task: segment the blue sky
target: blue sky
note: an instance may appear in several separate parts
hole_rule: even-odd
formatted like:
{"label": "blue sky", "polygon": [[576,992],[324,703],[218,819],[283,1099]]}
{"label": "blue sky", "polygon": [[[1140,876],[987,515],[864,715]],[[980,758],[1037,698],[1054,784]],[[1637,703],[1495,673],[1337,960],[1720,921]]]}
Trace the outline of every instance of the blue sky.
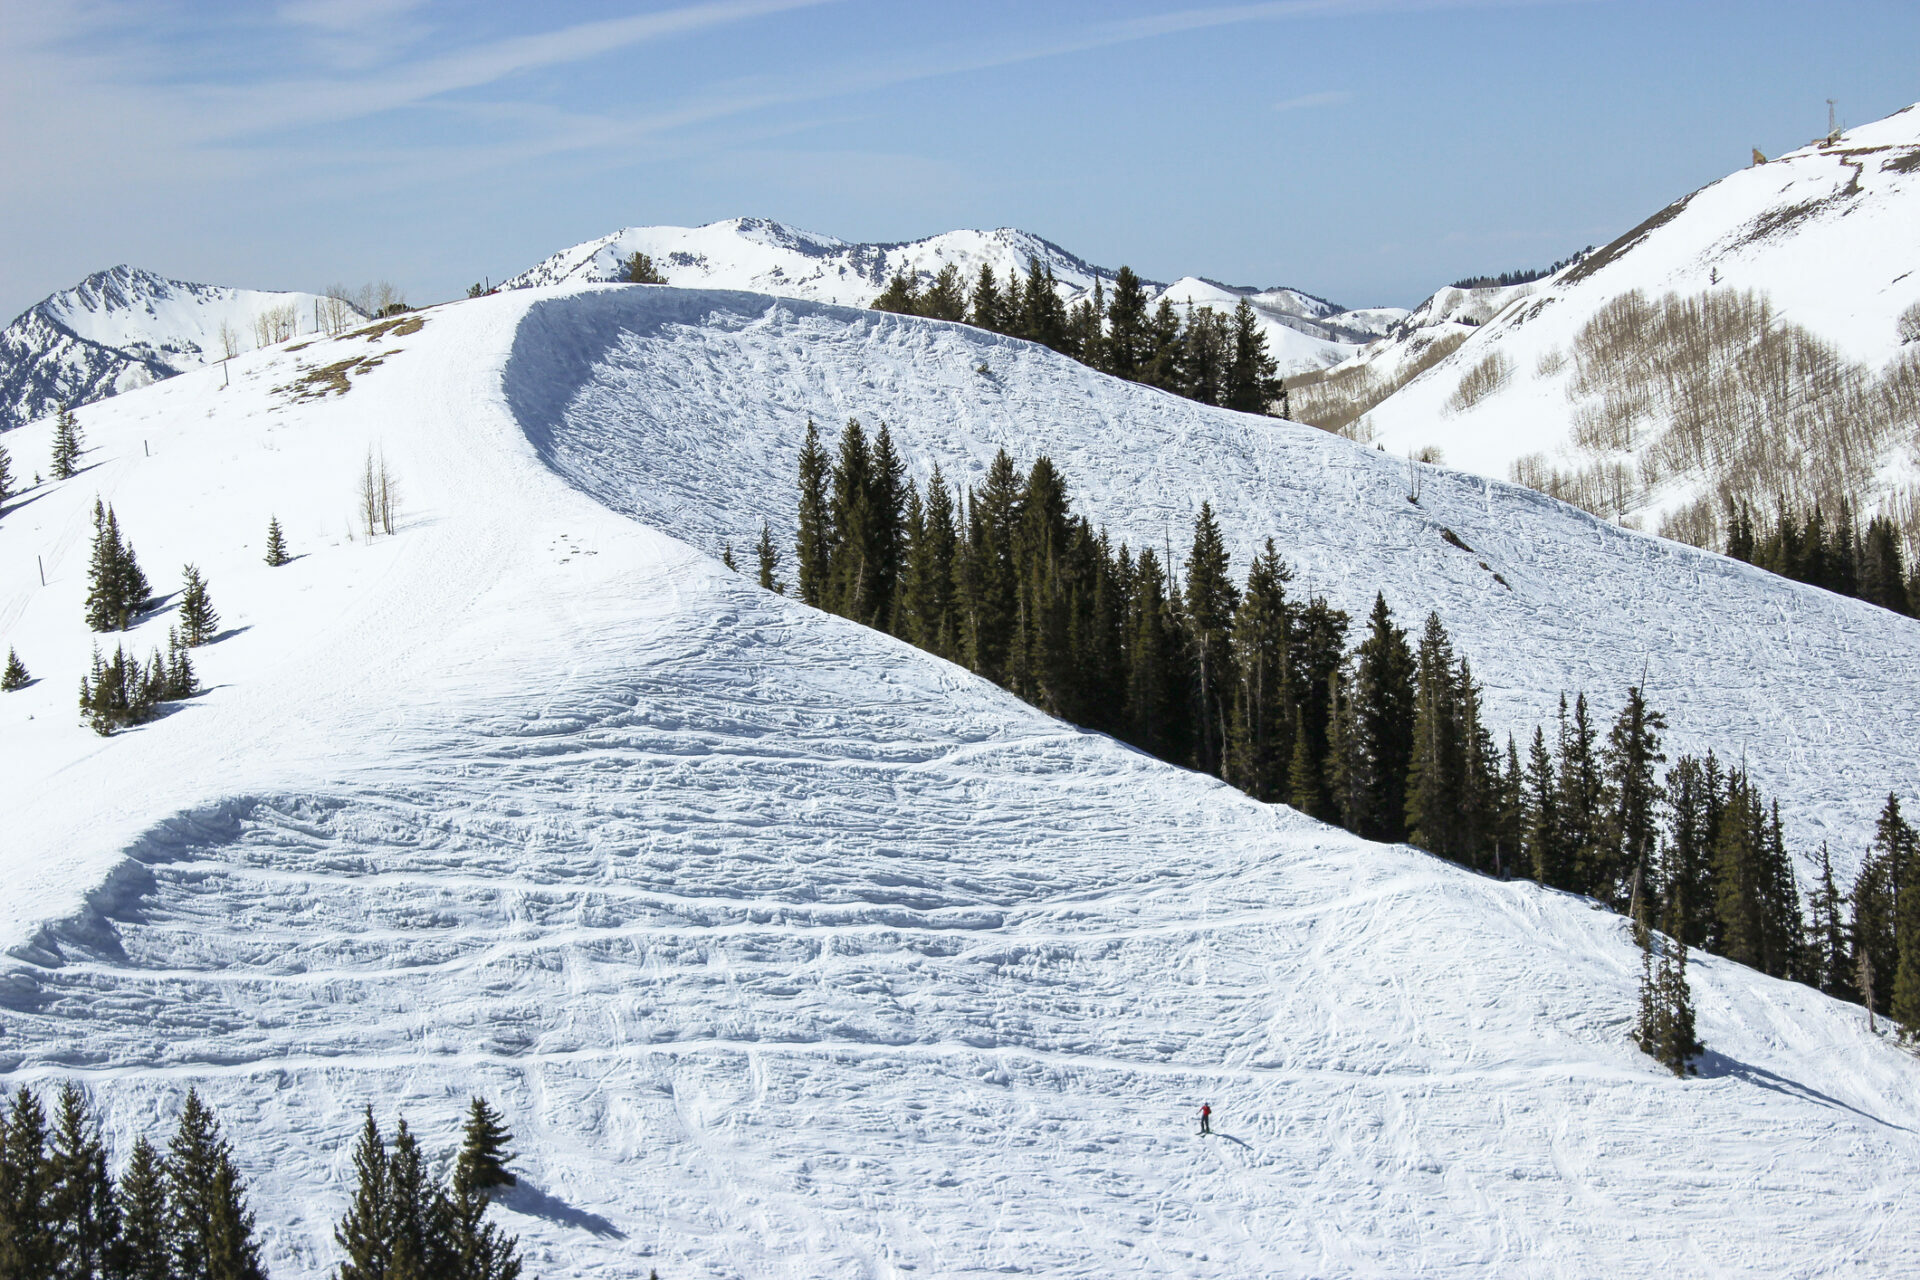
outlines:
{"label": "blue sky", "polygon": [[1197,274],[1237,283],[1294,285],[1350,305],[1411,304],[1450,278],[1546,263],[1622,231],[1665,202],[1746,163],[1749,147],[1783,151],[1824,130],[1827,96],[1856,124],[1920,100],[1920,6],[1905,0],[1822,0],[1818,3],[1601,0],[1306,0],[1197,6],[1142,0],[948,3],[863,0],[710,0],[704,3],[297,0],[269,3],[0,0],[0,315],[8,316],[92,270],[124,261],[192,279],[280,289],[389,278],[418,302],[437,300],[619,226],[763,215],[848,239],[908,239],[962,226],[1020,225],[1106,266],[1128,262],[1150,278]]}

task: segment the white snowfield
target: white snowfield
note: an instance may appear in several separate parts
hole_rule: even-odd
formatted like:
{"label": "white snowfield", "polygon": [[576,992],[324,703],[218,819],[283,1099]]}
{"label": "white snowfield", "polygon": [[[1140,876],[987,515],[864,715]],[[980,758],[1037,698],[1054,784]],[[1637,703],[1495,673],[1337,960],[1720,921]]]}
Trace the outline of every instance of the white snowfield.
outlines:
{"label": "white snowfield", "polygon": [[[734,218],[697,227],[650,226],[628,228],[561,251],[501,284],[503,289],[625,280],[627,262],[635,252],[647,253],[665,282],[680,287],[736,289],[856,307],[869,306],[893,277],[904,272],[928,285],[945,266],[955,266],[970,293],[981,266],[991,266],[1003,287],[1014,272],[1025,273],[1034,260],[1053,271],[1061,296],[1070,303],[1089,295],[1099,280],[1110,293],[1115,275],[1030,232],[1007,227],[989,231],[962,229],[908,243],[854,244],[762,218]],[[1183,315],[1199,305],[1230,313],[1243,295],[1252,303],[1281,373],[1290,374],[1339,363],[1409,314],[1398,307],[1348,311],[1317,297],[1281,286],[1253,293],[1188,276],[1166,286],[1146,280],[1153,307],[1165,296]]]}
{"label": "white snowfield", "polygon": [[[1607,304],[1636,289],[1655,303],[1670,292],[1686,299],[1716,289],[1764,294],[1779,321],[1800,326],[1877,375],[1903,352],[1900,315],[1920,302],[1913,227],[1920,216],[1920,105],[1845,133],[1836,145],[1811,145],[1737,172],[1673,203],[1595,254],[1547,279],[1498,296],[1503,305],[1453,355],[1374,409],[1368,417],[1375,439],[1397,454],[1437,445],[1450,465],[1504,479],[1515,459],[1538,451],[1563,468],[1593,460],[1570,445],[1582,401],[1570,393],[1572,339]],[[1505,386],[1456,413],[1447,404],[1465,373],[1498,352],[1513,370]],[[1883,489],[1910,483],[1920,474],[1920,437],[1888,458]],[[1693,495],[1690,489],[1654,495],[1646,507],[1653,516]]]}
{"label": "white snowfield", "polygon": [[[1361,841],[1043,717],[958,669],[732,576],[701,550],[784,513],[803,415],[886,418],[915,466],[971,475],[998,445],[1054,454],[1093,513],[1136,540],[1177,539],[1200,496],[1214,498],[1237,541],[1275,531],[1302,577],[1357,608],[1378,580],[1406,614],[1438,603],[1512,717],[1573,671],[1639,674],[1626,637],[1672,659],[1675,721],[1757,708],[1753,733],[1819,732],[1773,764],[1786,801],[1856,835],[1879,782],[1903,769],[1892,695],[1920,648],[1913,626],[1696,553],[1620,533],[1529,493],[1431,471],[1415,507],[1393,461],[1307,429],[1239,417],[1105,380],[1044,351],[955,326],[745,295],[609,286],[524,292],[429,310],[419,333],[332,341],[240,359],[231,389],[198,372],[83,410],[88,470],[15,501],[0,519],[0,629],[40,681],[1,700],[0,1086],[80,1079],[109,1112],[116,1151],[169,1125],[188,1086],[204,1091],[236,1135],[277,1278],[327,1275],[363,1105],[447,1148],[470,1092],[501,1103],[520,1137],[505,1222],[523,1238],[530,1277],[1281,1276],[1893,1275],[1920,1263],[1920,1069],[1846,1005],[1703,956],[1691,968],[1707,1055],[1700,1079],[1675,1080],[1628,1044],[1639,961],[1621,921],[1580,900]],[[89,510],[109,500],[161,589],[188,558],[206,571],[227,634],[195,655],[209,691],[154,723],[103,741],[75,723]],[[401,531],[368,544],[347,535],[369,446],[400,481]],[[298,370],[383,354],[338,397],[294,403]],[[299,558],[278,570],[258,562],[270,512]],[[42,466],[44,429],[7,433],[15,459]],[[1213,1104],[1216,1137],[1194,1135],[1199,1103]],[[142,652],[165,631],[165,613],[136,630]]]}

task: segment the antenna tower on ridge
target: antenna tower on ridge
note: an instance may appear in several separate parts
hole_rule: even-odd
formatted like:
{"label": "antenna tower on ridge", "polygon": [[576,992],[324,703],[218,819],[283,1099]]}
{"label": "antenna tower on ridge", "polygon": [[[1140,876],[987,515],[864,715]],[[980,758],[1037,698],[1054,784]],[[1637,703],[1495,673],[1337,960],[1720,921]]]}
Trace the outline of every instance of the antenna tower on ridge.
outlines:
{"label": "antenna tower on ridge", "polygon": [[1829,145],[1835,144],[1840,140],[1841,132],[1837,122],[1836,105],[1836,100],[1829,97],[1826,101],[1829,108],[1829,128],[1826,140]]}

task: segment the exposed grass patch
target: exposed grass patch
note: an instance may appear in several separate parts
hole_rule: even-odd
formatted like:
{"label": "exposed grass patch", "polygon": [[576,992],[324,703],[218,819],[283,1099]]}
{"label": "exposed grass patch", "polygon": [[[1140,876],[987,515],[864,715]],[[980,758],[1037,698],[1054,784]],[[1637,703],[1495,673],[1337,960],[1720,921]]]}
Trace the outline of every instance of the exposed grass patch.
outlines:
{"label": "exposed grass patch", "polygon": [[425,318],[415,313],[385,320],[348,333],[347,337],[364,337],[369,343],[389,336],[404,337],[417,333],[424,327]]}
{"label": "exposed grass patch", "polygon": [[276,393],[287,395],[293,403],[323,399],[330,395],[345,395],[351,387],[351,377],[362,375],[381,365],[388,356],[399,353],[397,349],[376,355],[364,355],[305,370],[292,383],[273,388]]}

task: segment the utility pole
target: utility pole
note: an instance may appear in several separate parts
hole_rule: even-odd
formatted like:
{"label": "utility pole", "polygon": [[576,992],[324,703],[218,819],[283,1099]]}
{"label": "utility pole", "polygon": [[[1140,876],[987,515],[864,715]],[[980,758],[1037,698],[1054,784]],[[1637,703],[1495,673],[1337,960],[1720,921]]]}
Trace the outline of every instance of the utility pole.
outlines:
{"label": "utility pole", "polygon": [[1836,100],[1829,97],[1826,101],[1829,108],[1829,128],[1826,142],[1830,145],[1837,144],[1840,139],[1840,130],[1837,123]]}

